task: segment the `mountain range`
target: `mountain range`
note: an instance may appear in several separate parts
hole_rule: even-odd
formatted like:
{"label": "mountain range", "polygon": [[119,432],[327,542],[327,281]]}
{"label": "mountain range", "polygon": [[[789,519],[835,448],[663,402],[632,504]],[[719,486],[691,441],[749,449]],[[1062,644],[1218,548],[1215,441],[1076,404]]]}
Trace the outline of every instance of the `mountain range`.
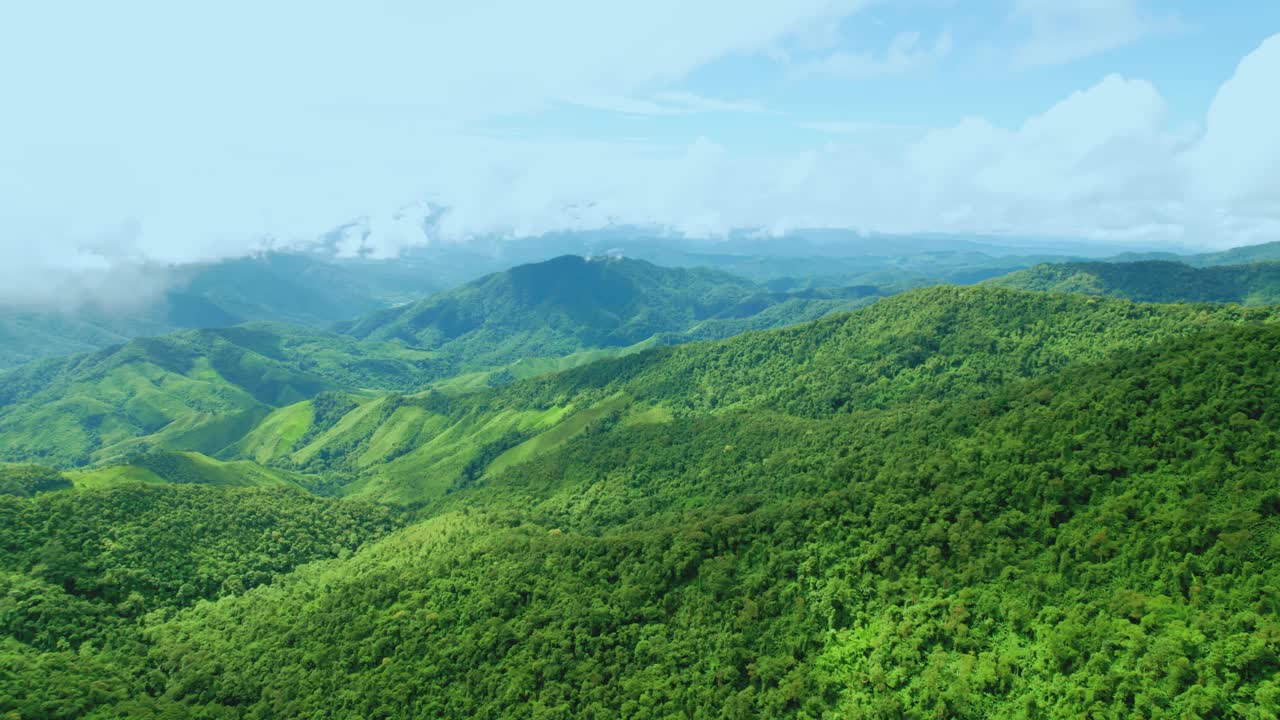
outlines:
{"label": "mountain range", "polygon": [[[310,251],[269,252],[255,257],[154,269],[154,281],[168,287],[156,300],[126,309],[90,300],[69,309],[0,308],[0,370],[37,359],[96,350],[137,337],[162,335],[176,330],[224,327],[251,321],[287,322],[322,328],[433,295],[484,275],[567,254],[608,257],[622,255],[668,267],[717,269],[751,281],[772,292],[796,292],[871,285],[888,292],[941,283],[975,283],[1039,264],[1098,259],[1108,248],[1064,241],[918,235],[886,236],[827,230],[795,230],[779,238],[737,232],[723,239],[694,242],[674,237],[658,228],[620,227],[587,232],[563,232],[516,240],[480,237],[465,243],[443,243],[407,249],[394,260],[344,254],[341,230]],[[1280,259],[1280,242],[1199,255],[1131,252],[1102,258],[1114,262],[1154,259],[1173,260],[1199,267]]]}
{"label": "mountain range", "polygon": [[187,330],[155,338],[140,338],[90,354],[39,361],[0,375],[0,435],[7,438],[0,460],[72,466],[105,460],[131,451],[153,448],[219,453],[275,409],[306,400],[323,391],[405,391],[448,380],[454,387],[485,386],[638,349],[645,344],[667,344],[724,335],[750,327],[773,327],[868,303],[880,295],[875,287],[791,294],[770,293],[750,282],[718,271],[661,268],[637,259],[595,260],[567,256],[487,276],[420,302],[386,310],[327,330],[260,321],[222,329]]}
{"label": "mountain range", "polygon": [[1037,265],[975,285],[782,290],[715,269],[668,269],[641,260],[559,257],[475,279],[447,291],[320,329],[272,322],[192,330],[24,365],[0,376],[0,458],[0,505],[0,711],[22,717],[636,717],[1264,717],[1280,708],[1280,367],[1280,314],[1270,300],[1275,265],[1180,264],[1165,260]]}
{"label": "mountain range", "polygon": [[1165,259],[1114,263],[1077,263],[1043,264],[988,281],[992,284],[1026,289],[1119,297],[1145,302],[1217,302],[1268,305],[1280,302],[1280,262],[1270,261],[1239,265],[1190,265]]}

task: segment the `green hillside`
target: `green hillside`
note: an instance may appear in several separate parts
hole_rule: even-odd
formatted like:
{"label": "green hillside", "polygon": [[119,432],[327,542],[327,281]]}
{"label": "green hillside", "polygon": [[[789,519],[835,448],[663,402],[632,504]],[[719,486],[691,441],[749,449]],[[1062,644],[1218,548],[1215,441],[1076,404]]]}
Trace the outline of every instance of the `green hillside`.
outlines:
{"label": "green hillside", "polygon": [[1069,263],[1040,265],[988,281],[992,285],[1050,292],[1067,292],[1125,298],[1141,302],[1227,302],[1251,305],[1266,305],[1280,302],[1280,262],[1261,262],[1244,265],[1219,265],[1196,267],[1179,262],[1151,261],[1116,263]]}
{"label": "green hillside", "polygon": [[[141,338],[91,354],[38,362],[5,373],[0,391],[0,461],[37,462],[62,467],[100,463],[152,448],[196,451],[206,455],[266,462],[301,452],[294,465],[316,467],[305,447],[319,430],[307,418],[307,403],[323,391],[414,391],[432,385],[454,393],[483,389],[655,345],[724,337],[747,330],[801,322],[870,303],[881,295],[872,287],[773,294],[741,279],[713,271],[664,269],[639,261],[591,261],[567,256],[551,262],[517,267],[420,303],[377,314],[344,327],[351,336],[275,323],[252,323],[224,329],[184,331],[157,338]],[[244,284],[271,284],[242,268],[228,271],[238,280],[212,283],[202,297],[233,293]],[[283,256],[243,261],[262,270],[295,262]],[[284,308],[292,286],[286,283],[273,307]],[[307,275],[318,283],[333,269]],[[300,293],[294,300],[309,306],[308,294]]]}
{"label": "green hillside", "polygon": [[[44,494],[29,500],[0,496],[0,630],[12,641],[47,650],[78,646],[135,625],[145,613],[161,608],[172,610],[204,600],[239,593],[283,575],[309,560],[341,556],[403,524],[383,507],[315,498],[297,490],[133,484],[113,488]],[[13,697],[12,688],[0,689],[0,706]]]}
{"label": "green hillside", "polygon": [[[1199,335],[1015,389],[989,402],[818,422],[742,416],[632,431],[580,444],[469,496],[458,506],[489,509],[481,520],[444,513],[354,557],[349,565],[308,569],[288,582],[185,614],[154,634],[178,697],[301,716],[327,708],[358,715],[632,717],[867,717],[1251,716],[1277,706],[1278,563],[1275,426],[1278,396],[1280,377],[1268,359],[1280,348],[1280,330],[1240,328]],[[218,673],[179,662],[192,651],[219,658]],[[242,651],[251,638],[280,637],[289,628],[303,643],[260,642]]]}
{"label": "green hillside", "polygon": [[116,464],[69,471],[63,474],[78,488],[104,488],[137,482],[230,487],[289,487],[310,489],[321,484],[316,478],[301,475],[274,468],[268,468],[250,461],[220,461],[197,452],[152,450],[148,452],[129,454]]}
{"label": "green hillside", "polygon": [[0,371],[33,361],[51,357],[90,352],[109,346],[126,342],[128,338],[163,334],[175,328],[159,317],[136,317],[122,318],[100,312],[84,312],[72,313],[0,308]]}
{"label": "green hillside", "polygon": [[[52,550],[44,533],[5,535],[10,566],[0,661],[0,711],[52,717],[1110,717],[1269,717],[1280,709],[1280,433],[1280,331],[1270,311],[1218,305],[1160,305],[992,288],[936,288],[897,296],[851,314],[715,343],[660,348],[478,393],[359,398],[336,395],[276,420],[293,433],[308,415],[327,427],[299,434],[308,458],[373,467],[429,451],[445,469],[450,444],[479,446],[457,474],[422,480],[440,491],[422,496],[412,523],[378,541],[376,530],[318,556],[325,539],[293,548],[334,521],[242,555],[237,543],[271,536],[218,520],[247,515],[215,509],[223,497],[288,499],[305,524],[304,500],[325,513],[369,507],[277,490],[142,485],[0,500],[0,509],[27,519],[0,527],[39,528],[51,518],[107,516]],[[209,504],[170,525],[102,492],[142,493]],[[113,553],[123,528],[156,526],[154,537],[184,537],[174,555]],[[190,567],[165,560],[207,545],[226,560]],[[139,617],[127,600],[135,586],[144,603],[165,602],[172,610]],[[73,546],[94,549],[72,561],[38,562]],[[100,591],[97,578],[121,578]]]}
{"label": "green hillside", "polygon": [[1158,260],[1179,262],[1195,267],[1208,267],[1224,265],[1237,265],[1264,262],[1280,261],[1280,240],[1231,248],[1227,250],[1192,254],[1179,254],[1167,252],[1133,253],[1123,253],[1107,259],[1113,262],[1128,262]]}
{"label": "green hillside", "polygon": [[875,288],[848,293],[812,294],[806,297],[767,292],[749,281],[716,270],[663,268],[641,260],[563,256],[546,262],[524,265],[485,277],[431,298],[339,325],[339,330],[362,339],[395,340],[410,346],[438,351],[467,367],[502,366],[525,358],[558,357],[588,349],[629,346],[663,334],[674,334],[668,341],[722,337],[748,328],[743,321],[792,300],[791,305],[760,321],[759,327],[809,320],[858,299],[879,295]]}
{"label": "green hillside", "polygon": [[32,363],[0,376],[0,461],[37,462],[59,466],[81,465],[149,447],[196,451],[211,454],[238,440],[277,407],[305,400],[326,389],[371,387],[390,389],[415,388],[443,373],[430,354],[376,343],[358,343],[344,336],[283,325],[257,324],[218,330],[187,331],[159,338],[143,338],[92,354]]}
{"label": "green hillside", "polygon": [[1275,320],[1275,310],[1206,305],[1142,305],[1123,301],[988,288],[944,286],[903,293],[855,312],[788,329],[742,335],[723,342],[661,348],[465,396],[450,397],[437,392],[385,398],[360,408],[278,464],[312,473],[336,472],[358,478],[346,491],[362,497],[408,503],[427,501],[485,474],[487,466],[510,452],[526,458],[554,448],[595,422],[643,422],[648,418],[759,409],[816,418],[919,401],[942,402],[984,396],[1007,382],[1051,373],[1075,363],[1101,360],[1112,352],[1221,325]]}

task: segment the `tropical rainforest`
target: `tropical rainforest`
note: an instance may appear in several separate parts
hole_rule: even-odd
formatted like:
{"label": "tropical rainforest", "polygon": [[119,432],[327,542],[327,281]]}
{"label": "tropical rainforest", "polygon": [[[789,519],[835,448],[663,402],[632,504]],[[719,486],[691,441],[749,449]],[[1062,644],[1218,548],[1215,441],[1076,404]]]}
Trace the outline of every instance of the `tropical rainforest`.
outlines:
{"label": "tropical rainforest", "polygon": [[1280,275],[1265,247],[1213,255],[1019,262],[993,278],[999,259],[967,266],[933,258],[898,276],[864,258],[823,275],[751,275],[749,257],[677,268],[629,258],[564,256],[416,292],[389,271],[360,275],[366,304],[313,305],[226,280],[185,286],[233,317],[155,336],[124,334],[107,347],[23,363],[0,374],[0,709],[6,718],[1066,718],[1277,718],[1280,707]]}

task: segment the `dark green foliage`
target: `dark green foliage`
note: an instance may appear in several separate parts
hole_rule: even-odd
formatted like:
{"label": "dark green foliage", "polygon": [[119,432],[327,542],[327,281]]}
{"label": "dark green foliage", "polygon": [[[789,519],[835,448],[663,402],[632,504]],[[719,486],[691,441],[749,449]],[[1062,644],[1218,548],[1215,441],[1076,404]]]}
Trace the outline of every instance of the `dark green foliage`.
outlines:
{"label": "dark green foliage", "polygon": [[522,382],[497,392],[494,404],[553,405],[578,395],[604,396],[623,390],[636,399],[663,403],[690,413],[742,407],[768,408],[811,418],[917,400],[964,399],[983,394],[1009,381],[1054,372],[1074,363],[1099,360],[1118,349],[1133,348],[1216,325],[1273,321],[1273,309],[1248,310],[1227,306],[1164,306],[981,287],[940,286],[901,294],[856,312],[789,329],[747,334],[722,342],[667,349],[599,362],[554,376]]}
{"label": "dark green foliage", "polygon": [[477,482],[484,473],[486,468],[502,453],[518,445],[532,436],[531,434],[512,431],[505,434],[496,441],[483,445],[472,459],[464,466],[460,475],[449,488],[448,492],[453,492],[471,487]]}
{"label": "dark green foliage", "polygon": [[72,483],[57,471],[47,467],[32,465],[8,465],[0,464],[0,495],[14,495],[22,497],[29,497],[42,492],[68,489],[72,488]]}
{"label": "dark green foliage", "polygon": [[331,428],[346,414],[358,406],[349,394],[333,391],[325,391],[317,394],[312,400],[313,418],[307,430],[294,445],[301,447],[306,444],[317,435]]}
{"label": "dark green foliage", "polygon": [[1263,262],[1247,265],[1217,265],[1206,267],[1196,267],[1178,262],[1153,260],[1121,263],[1071,263],[1039,265],[988,282],[1001,286],[1052,292],[1069,292],[1125,298],[1141,302],[1225,302],[1260,305],[1280,303],[1280,262]]}
{"label": "dark green foliage", "polygon": [[[29,580],[10,578],[10,611],[30,605],[12,593],[31,595],[51,588],[67,593],[73,600],[50,600],[82,608],[84,601],[93,605],[95,613],[133,617],[155,608],[172,608],[244,590],[269,581],[305,562],[345,554],[397,526],[399,522],[385,507],[315,498],[299,491],[138,485],[108,489],[49,494],[30,499],[0,498],[0,570],[29,575]],[[52,644],[69,629],[46,629]],[[33,642],[19,632],[16,639]]]}

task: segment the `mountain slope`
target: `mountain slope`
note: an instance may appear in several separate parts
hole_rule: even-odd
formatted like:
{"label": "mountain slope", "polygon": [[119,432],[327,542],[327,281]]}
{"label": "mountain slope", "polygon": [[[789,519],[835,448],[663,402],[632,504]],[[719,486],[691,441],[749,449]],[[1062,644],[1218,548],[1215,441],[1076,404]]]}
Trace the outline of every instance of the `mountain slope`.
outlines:
{"label": "mountain slope", "polygon": [[318,331],[279,325],[259,324],[219,330],[186,331],[161,338],[142,338],[92,354],[38,362],[0,375],[0,460],[40,462],[62,466],[78,465],[123,454],[131,448],[154,446],[211,454],[236,441],[276,407],[310,398],[323,390],[360,388],[403,389],[418,387],[440,372],[428,354],[374,343],[357,343],[349,338]]}
{"label": "mountain slope", "polygon": [[306,448],[274,457],[282,466],[314,473],[333,471],[358,478],[346,491],[357,496],[409,503],[429,501],[485,476],[491,466],[500,467],[550,451],[599,424],[663,422],[671,418],[736,410],[766,410],[810,419],[917,402],[944,403],[956,398],[978,398],[1007,382],[1048,374],[1076,363],[1102,360],[1116,351],[1223,325],[1275,321],[1276,311],[1229,306],[1141,305],[1125,301],[979,287],[943,287],[903,293],[854,312],[796,327],[744,335],[721,342],[661,348],[465,396],[447,397],[437,393],[382,398],[352,411],[329,432],[315,435]]}
{"label": "mountain slope", "polygon": [[[42,494],[27,501],[0,495],[0,627],[22,641],[52,648],[61,643],[75,645],[155,608],[171,609],[237,592],[267,582],[310,560],[337,556],[402,524],[393,514],[378,506],[316,498],[298,490],[279,487],[267,489],[197,485],[147,485],[137,483],[106,489]],[[54,627],[66,618],[67,605],[91,612],[100,626]],[[26,634],[42,624],[42,632]]]}
{"label": "mountain slope", "polygon": [[1129,262],[1157,260],[1162,261],[1174,261],[1195,267],[1209,267],[1223,265],[1237,265],[1264,262],[1280,261],[1280,241],[1269,242],[1232,248],[1223,251],[1189,254],[1184,255],[1166,252],[1151,252],[1145,253],[1127,252],[1106,259],[1111,262]]}
{"label": "mountain slope", "polygon": [[[773,294],[730,275],[702,270],[673,270],[635,261],[590,261],[564,257],[546,264],[520,266],[419,304],[395,309],[347,326],[355,338],[273,323],[254,323],[231,328],[181,332],[158,338],[142,338],[94,354],[27,365],[4,375],[0,395],[0,461],[36,461],[59,466],[84,465],[152,447],[196,451],[238,460],[250,435],[279,408],[304,402],[329,389],[407,391],[452,378],[457,391],[500,384],[630,350],[619,343],[670,343],[725,336],[748,329],[797,322],[878,299],[876,287]],[[280,456],[303,438],[292,435],[288,443],[273,442],[271,452],[252,451],[253,460]],[[238,283],[213,283],[225,295],[237,293]],[[283,258],[252,260],[286,265]],[[254,277],[240,269],[233,273],[238,278]],[[283,310],[288,301],[278,300],[272,306]],[[279,290],[289,297],[291,283]],[[402,346],[407,341],[425,349]]]}
{"label": "mountain slope", "polygon": [[[589,261],[568,256],[552,262],[515,268],[415,305],[391,310],[345,326],[357,338],[273,323],[256,323],[224,329],[181,332],[162,337],[138,339],[94,354],[35,363],[1,376],[0,461],[33,461],[64,467],[108,460],[137,449],[191,450],[232,459],[243,458],[247,441],[258,446],[246,457],[279,459],[303,438],[296,434],[264,454],[262,430],[255,441],[245,440],[279,408],[304,402],[327,390],[410,391],[447,380],[455,391],[483,388],[637,349],[618,345],[672,343],[725,336],[748,329],[802,321],[876,300],[880,291],[870,287],[785,294],[767,292],[744,280],[712,271],[667,269],[636,261]],[[236,283],[224,283],[221,292],[233,292]]]}
{"label": "mountain slope", "polygon": [[[740,320],[792,298],[766,292],[749,281],[721,272],[702,269],[671,269],[632,259],[563,256],[546,262],[519,266],[407,306],[396,308],[337,326],[340,331],[362,339],[395,340],[410,346],[434,350],[459,359],[460,365],[475,367],[504,365],[523,358],[564,356],[584,349],[626,347],[665,333],[683,333],[706,321]],[[829,297],[820,299],[856,300],[852,297]],[[857,297],[876,294],[872,290]]]}
{"label": "mountain slope", "polygon": [[[122,628],[77,651],[17,638],[0,647],[12,674],[0,674],[0,709],[37,707],[69,684],[98,683],[86,707],[110,715],[261,716],[585,717],[1268,717],[1279,705],[1280,497],[1272,480],[1280,463],[1280,326],[1198,320],[1200,313],[1232,311],[1236,320],[1266,316],[1219,308],[1170,309],[1085,298],[1040,296],[1046,305],[1078,315],[1022,325],[1025,344],[1002,343],[1026,317],[1026,293],[984,288],[954,292],[976,309],[953,316],[985,323],[955,329],[921,363],[989,337],[991,358],[1009,369],[996,377],[980,362],[972,381],[928,380],[903,369],[875,391],[850,386],[857,404],[794,415],[742,366],[756,366],[756,356],[720,354],[733,409],[701,401],[698,412],[655,423],[601,422],[533,461],[509,466],[423,510],[425,519],[343,559],[305,566],[273,583],[148,621],[145,634]],[[775,384],[787,385],[805,351],[846,330],[828,321],[705,347],[721,348],[761,337],[792,358],[768,365]],[[694,347],[647,353],[625,382],[684,376]],[[622,360],[511,388],[530,397],[582,387]],[[904,303],[882,317],[916,328],[933,327],[944,317]],[[1085,326],[1124,325],[1127,314],[1138,321],[1113,333],[1110,348],[1076,348]],[[28,621],[27,639],[92,613],[77,606],[46,622]],[[1077,362],[1055,359],[1053,348],[1076,349]],[[882,409],[876,397],[900,398]]]}
{"label": "mountain slope", "polygon": [[1153,261],[1120,263],[1069,263],[1041,265],[988,281],[992,285],[1050,292],[1067,292],[1125,298],[1141,302],[1228,302],[1256,305],[1280,303],[1280,262],[1263,262],[1245,265],[1223,265],[1196,267],[1179,262]]}

